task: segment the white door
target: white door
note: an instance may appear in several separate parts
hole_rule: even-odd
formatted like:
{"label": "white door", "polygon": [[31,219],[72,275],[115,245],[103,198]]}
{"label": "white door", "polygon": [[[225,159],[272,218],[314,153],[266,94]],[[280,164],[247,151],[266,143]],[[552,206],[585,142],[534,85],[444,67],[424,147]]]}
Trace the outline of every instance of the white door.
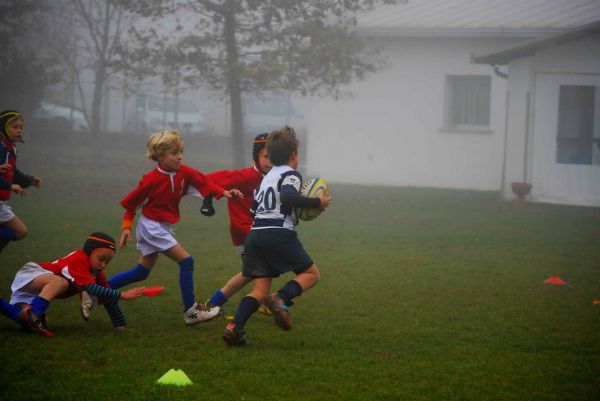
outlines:
{"label": "white door", "polygon": [[532,165],[531,174],[533,187],[531,194],[533,201],[586,206],[600,206],[600,75],[552,74],[537,74],[536,79],[534,110],[534,121],[532,143]]}

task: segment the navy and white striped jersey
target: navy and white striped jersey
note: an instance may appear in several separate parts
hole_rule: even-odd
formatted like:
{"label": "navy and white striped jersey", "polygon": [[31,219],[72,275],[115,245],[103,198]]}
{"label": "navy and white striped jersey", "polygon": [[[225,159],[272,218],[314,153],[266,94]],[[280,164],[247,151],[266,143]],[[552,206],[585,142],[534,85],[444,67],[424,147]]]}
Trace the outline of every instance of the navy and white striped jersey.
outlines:
{"label": "navy and white striped jersey", "polygon": [[252,229],[279,228],[294,229],[295,222],[297,221],[296,214],[294,207],[290,205],[283,205],[281,201],[281,193],[299,193],[302,183],[302,177],[299,172],[286,165],[282,166],[274,166],[263,179],[260,186],[255,193],[255,200],[251,210],[255,215],[254,221]]}

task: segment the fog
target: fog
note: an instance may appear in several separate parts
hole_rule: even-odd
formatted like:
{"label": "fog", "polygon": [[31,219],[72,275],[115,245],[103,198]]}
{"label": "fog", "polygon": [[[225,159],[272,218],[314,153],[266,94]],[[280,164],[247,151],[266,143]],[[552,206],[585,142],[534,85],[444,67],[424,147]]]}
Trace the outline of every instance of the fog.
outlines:
{"label": "fog", "polygon": [[[129,157],[143,160],[145,139],[151,132],[167,126],[180,130],[192,159],[187,162],[201,169],[238,168],[251,164],[251,141],[255,135],[287,125],[294,127],[300,140],[301,171],[308,176],[321,176],[332,182],[368,185],[408,186],[497,191],[507,200],[514,199],[511,182],[533,183],[532,201],[600,206],[597,173],[579,176],[583,184],[561,201],[538,173],[548,167],[540,162],[548,152],[548,163],[557,164],[557,151],[563,164],[600,165],[600,102],[575,120],[586,148],[544,148],[536,138],[539,125],[531,111],[547,107],[536,97],[536,73],[570,74],[572,80],[600,73],[599,35],[600,5],[586,1],[558,1],[550,5],[541,0],[521,2],[407,0],[384,6],[383,2],[357,2],[352,10],[342,3],[320,4],[307,2],[284,6],[276,2],[142,1],[101,2],[77,0],[3,1],[3,40],[6,44],[2,75],[2,109],[17,109],[25,116],[25,143],[19,145],[21,154],[43,158],[50,149],[86,149],[99,158]],[[600,84],[593,80],[580,83],[595,88],[589,97],[600,99]],[[553,105],[544,118],[557,119],[562,110]],[[581,114],[577,98],[571,101],[572,116]],[[564,41],[547,39],[566,34]],[[574,119],[566,110],[563,118]],[[564,185],[558,179],[552,187]]]}

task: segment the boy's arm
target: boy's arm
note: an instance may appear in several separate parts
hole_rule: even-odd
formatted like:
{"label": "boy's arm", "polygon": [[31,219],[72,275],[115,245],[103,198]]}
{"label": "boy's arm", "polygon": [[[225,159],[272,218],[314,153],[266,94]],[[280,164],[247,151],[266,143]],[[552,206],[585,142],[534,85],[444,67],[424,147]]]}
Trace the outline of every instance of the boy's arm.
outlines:
{"label": "boy's arm", "polygon": [[33,176],[27,175],[22,172],[17,168],[15,168],[13,180],[13,183],[18,185],[22,187],[23,188],[28,188],[31,184],[33,182],[34,178]]}
{"label": "boy's arm", "polygon": [[212,196],[217,199],[221,198],[225,189],[212,181],[207,179],[205,175],[199,171],[192,169],[192,177],[191,182],[192,186],[197,189],[204,198]]}
{"label": "boy's arm", "polygon": [[137,187],[124,198],[120,202],[121,206],[125,209],[122,222],[122,230],[131,229],[137,208],[147,199],[150,188],[150,181],[145,174],[140,181]]}
{"label": "boy's arm", "polygon": [[303,196],[297,192],[284,192],[282,188],[280,196],[282,204],[293,207],[308,208],[318,208],[321,206],[321,202],[320,198],[310,198]]}
{"label": "boy's arm", "polygon": [[[12,185],[10,182],[3,177],[0,177],[0,189],[5,189],[10,190]],[[6,148],[1,144],[0,145],[0,160],[4,161],[6,160],[7,152]]]}

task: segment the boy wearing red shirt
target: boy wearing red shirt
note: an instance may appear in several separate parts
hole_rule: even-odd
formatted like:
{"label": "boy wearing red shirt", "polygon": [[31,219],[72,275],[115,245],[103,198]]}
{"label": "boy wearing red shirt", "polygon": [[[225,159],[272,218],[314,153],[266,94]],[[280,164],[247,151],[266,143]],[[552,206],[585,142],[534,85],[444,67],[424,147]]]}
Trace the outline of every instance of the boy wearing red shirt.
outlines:
{"label": "boy wearing red shirt", "polygon": [[[254,165],[240,170],[224,170],[208,174],[207,178],[224,188],[238,188],[245,197],[228,199],[228,206],[230,221],[230,231],[233,244],[243,261],[245,239],[252,227],[253,217],[250,211],[254,198],[254,192],[259,186],[264,176],[271,169],[272,165],[265,147],[267,141],[268,133],[264,133],[256,136],[253,143],[253,155]],[[208,307],[221,306],[227,302],[230,297],[236,293],[252,279],[244,277],[241,272],[234,276],[219,290],[213,295],[207,303]],[[201,213],[208,216],[215,215],[211,197],[205,197]],[[269,310],[263,307],[263,313],[270,314]]]}
{"label": "boy wearing red shirt", "polygon": [[136,228],[137,247],[142,255],[134,268],[116,275],[107,282],[111,288],[116,289],[147,278],[161,253],[178,263],[180,270],[179,279],[184,309],[184,320],[187,325],[191,325],[214,318],[220,313],[220,307],[208,308],[201,303],[195,301],[193,276],[194,258],[175,240],[171,226],[179,221],[179,205],[181,198],[193,188],[204,196],[226,197],[231,199],[232,195],[244,196],[236,189],[226,190],[212,183],[200,172],[182,163],[184,145],[180,134],[175,129],[165,129],[151,134],[147,146],[147,156],[158,163],[156,168],[144,175],[137,187],[120,202],[126,210],[123,218],[121,235],[119,244],[122,249],[131,238],[132,224],[137,208],[141,207],[142,213]]}
{"label": "boy wearing red shirt", "polygon": [[95,232],[88,237],[82,249],[77,250],[64,257],[51,262],[36,263],[30,262],[24,265],[16,274],[11,287],[12,293],[10,304],[0,298],[0,312],[18,322],[33,332],[42,336],[53,336],[46,326],[45,314],[52,300],[56,298],[68,298],[83,290],[99,298],[104,305],[111,318],[114,327],[120,330],[124,328],[126,321],[118,303],[119,298],[127,300],[142,296],[143,287],[134,288],[124,292],[117,291],[109,288],[103,271],[111,260],[116,250],[114,239],[108,235],[100,232]]}

